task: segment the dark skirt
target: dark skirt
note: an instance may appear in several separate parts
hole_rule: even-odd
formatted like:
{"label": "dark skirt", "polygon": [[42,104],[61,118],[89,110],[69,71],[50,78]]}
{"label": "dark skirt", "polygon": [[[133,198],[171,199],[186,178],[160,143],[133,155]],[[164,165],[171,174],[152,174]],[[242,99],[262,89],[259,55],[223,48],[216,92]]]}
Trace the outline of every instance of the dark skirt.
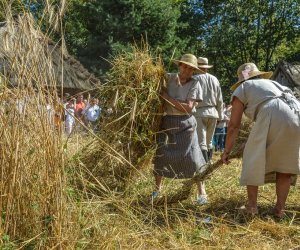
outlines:
{"label": "dark skirt", "polygon": [[163,176],[169,178],[173,178],[180,179],[193,177],[196,172],[200,170],[201,167],[205,165],[205,161],[202,154],[198,143],[198,139],[196,130],[197,124],[196,119],[192,116],[174,116],[168,115],[163,117],[160,132],[157,139],[157,149],[154,161],[154,174],[158,176]]}

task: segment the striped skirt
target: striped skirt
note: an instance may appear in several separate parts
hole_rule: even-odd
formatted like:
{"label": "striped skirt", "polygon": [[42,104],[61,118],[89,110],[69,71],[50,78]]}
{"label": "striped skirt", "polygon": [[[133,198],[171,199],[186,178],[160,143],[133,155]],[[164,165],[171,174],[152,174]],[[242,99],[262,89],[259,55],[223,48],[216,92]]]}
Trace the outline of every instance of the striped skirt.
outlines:
{"label": "striped skirt", "polygon": [[193,177],[196,172],[200,170],[200,168],[206,164],[200,149],[196,130],[197,124],[196,120],[194,116],[176,116],[166,115],[162,119],[161,129],[157,139],[157,149],[154,161],[154,174],[158,176],[163,176],[169,178],[173,178],[180,179]]}

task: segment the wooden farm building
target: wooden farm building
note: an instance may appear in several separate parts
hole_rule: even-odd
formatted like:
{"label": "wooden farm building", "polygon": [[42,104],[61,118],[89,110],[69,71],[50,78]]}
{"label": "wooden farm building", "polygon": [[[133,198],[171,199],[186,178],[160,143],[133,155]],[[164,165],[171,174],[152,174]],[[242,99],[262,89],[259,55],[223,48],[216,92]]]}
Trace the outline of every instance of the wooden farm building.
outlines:
{"label": "wooden farm building", "polygon": [[284,61],[280,61],[277,66],[273,74],[272,79],[278,82],[283,85],[288,87],[293,90],[298,99],[300,98],[300,63],[291,63]]}

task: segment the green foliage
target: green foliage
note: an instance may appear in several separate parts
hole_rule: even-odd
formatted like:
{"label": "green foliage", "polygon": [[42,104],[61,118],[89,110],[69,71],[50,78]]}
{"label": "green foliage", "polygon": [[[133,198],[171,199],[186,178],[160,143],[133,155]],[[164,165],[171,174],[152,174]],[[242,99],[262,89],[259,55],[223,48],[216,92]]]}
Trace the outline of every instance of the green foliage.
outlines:
{"label": "green foliage", "polygon": [[12,242],[9,235],[6,234],[1,237],[1,241],[0,250],[11,250],[16,249],[16,244]]}
{"label": "green foliage", "polygon": [[276,52],[276,56],[278,57],[278,60],[285,60],[289,62],[300,62],[300,38],[298,38],[295,42],[291,42],[287,41],[287,42],[280,45]]}
{"label": "green foliage", "polygon": [[273,70],[280,59],[299,61],[300,47],[299,40],[300,28],[300,6],[293,0],[266,1],[258,0],[243,1],[239,0],[222,1],[218,0],[201,0],[197,1],[187,0],[147,0],[137,1],[131,0],[99,1],[95,0],[91,1],[73,0],[66,17],[66,40],[73,53],[77,55],[83,63],[99,75],[107,70],[111,66],[106,60],[111,58],[120,51],[128,51],[132,43],[138,43],[143,36],[152,48],[160,51],[166,66],[172,56],[178,58],[183,53],[192,53],[198,56],[206,56],[214,67],[210,72],[218,77],[222,85],[225,98],[228,102],[231,93],[229,87],[236,79],[236,70],[239,65],[250,60],[257,64],[261,70]]}
{"label": "green foliage", "polygon": [[[141,42],[146,40],[152,50],[160,53],[168,71],[172,71],[173,65],[169,63],[171,58],[178,58],[184,53],[192,53],[198,56],[206,56],[214,67],[210,72],[218,77],[222,85],[225,98],[228,102],[231,93],[229,89],[230,85],[236,81],[236,70],[239,65],[248,61],[254,62],[263,70],[273,70],[280,60],[300,61],[300,44],[299,40],[300,30],[300,5],[295,0],[250,0],[246,1],[238,0],[223,1],[218,0],[91,0],[70,0],[67,4],[67,10],[63,16],[65,39],[69,52],[74,55],[88,68],[99,76],[104,76],[108,69],[111,68],[110,62],[120,51],[130,51],[131,46],[136,43],[139,47]],[[13,13],[17,14],[25,10],[30,10],[38,20],[42,18],[40,14],[46,3],[41,0],[33,0],[28,4],[23,5],[23,0],[13,0],[11,4]],[[52,10],[60,9],[64,1],[55,0],[51,1]],[[51,33],[52,39],[59,41],[61,36],[59,29]],[[0,8],[0,20],[4,19],[5,8]],[[0,0],[0,6],[7,4],[7,0]],[[44,31],[50,31],[47,25],[43,23]]]}
{"label": "green foliage", "polygon": [[236,71],[238,66],[243,63],[251,61],[257,64],[261,70],[274,70],[278,60],[294,55],[298,57],[300,49],[298,39],[300,32],[300,5],[292,0],[265,1],[261,0],[241,1],[241,0],[219,1],[221,0],[207,1],[204,0],[200,1],[186,1],[193,5],[193,9],[199,24],[198,30],[197,34],[205,45],[202,51],[199,53],[209,58],[210,62],[215,65],[213,71],[221,81],[227,101],[230,94],[229,87],[236,79]]}
{"label": "green foliage", "polygon": [[120,50],[126,50],[134,43],[139,43],[141,38],[146,39],[152,49],[157,49],[162,52],[162,55],[169,58],[175,48],[179,51],[186,51],[186,40],[177,36],[177,29],[180,25],[177,21],[180,16],[179,6],[171,0],[142,0],[138,1],[130,0],[120,0],[116,1],[106,0],[97,0],[89,1],[73,0],[66,15],[66,40],[73,53],[77,55],[83,63],[91,69],[99,74],[107,70],[110,65],[105,59],[110,59],[112,54],[116,53]]}
{"label": "green foliage", "polygon": [[0,0],[0,22],[6,21],[5,20],[6,12],[8,11],[12,12],[12,15],[15,15],[21,12],[23,8],[23,5],[20,0],[12,0],[8,5],[8,1],[6,0]]}

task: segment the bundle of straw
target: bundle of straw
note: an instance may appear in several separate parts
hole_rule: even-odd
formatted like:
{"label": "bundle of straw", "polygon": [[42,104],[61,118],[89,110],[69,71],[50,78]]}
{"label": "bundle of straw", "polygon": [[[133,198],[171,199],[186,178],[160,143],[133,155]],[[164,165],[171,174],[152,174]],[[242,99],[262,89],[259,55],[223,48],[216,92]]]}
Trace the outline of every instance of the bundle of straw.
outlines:
{"label": "bundle of straw", "polygon": [[0,55],[5,64],[0,77],[2,85],[0,99],[1,106],[0,113],[0,163],[1,167],[0,184],[0,211],[2,218],[0,224],[0,232],[13,240],[17,239],[21,246],[32,244],[44,249],[48,247],[62,248],[64,240],[63,229],[65,225],[66,198],[64,193],[65,187],[63,150],[60,130],[56,130],[54,126],[53,113],[54,107],[59,103],[56,91],[56,79],[52,65],[51,54],[46,52],[44,47],[47,42],[39,37],[41,33],[30,14],[25,14],[16,21],[11,15],[7,17],[5,33],[3,44],[0,48]]}
{"label": "bundle of straw", "polygon": [[131,52],[123,52],[117,55],[111,62],[112,68],[108,75],[108,81],[100,90],[101,96],[106,102],[106,106],[110,107],[115,111],[112,115],[104,119],[101,128],[100,139],[96,139],[82,154],[81,161],[90,169],[94,176],[101,179],[110,189],[117,188],[122,188],[130,176],[151,160],[155,150],[155,134],[158,130],[160,124],[161,108],[161,102],[158,94],[162,86],[165,73],[161,59],[151,55],[147,44],[144,44],[141,49],[134,45]]}

